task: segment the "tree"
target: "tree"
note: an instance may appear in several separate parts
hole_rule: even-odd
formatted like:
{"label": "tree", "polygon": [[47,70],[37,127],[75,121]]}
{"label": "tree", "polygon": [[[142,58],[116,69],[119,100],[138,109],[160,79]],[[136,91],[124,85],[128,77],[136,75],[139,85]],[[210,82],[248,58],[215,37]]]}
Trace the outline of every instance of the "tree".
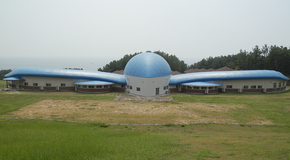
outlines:
{"label": "tree", "polygon": [[8,70],[0,70],[0,80],[3,80],[4,76],[13,70],[9,69],[6,69]]}

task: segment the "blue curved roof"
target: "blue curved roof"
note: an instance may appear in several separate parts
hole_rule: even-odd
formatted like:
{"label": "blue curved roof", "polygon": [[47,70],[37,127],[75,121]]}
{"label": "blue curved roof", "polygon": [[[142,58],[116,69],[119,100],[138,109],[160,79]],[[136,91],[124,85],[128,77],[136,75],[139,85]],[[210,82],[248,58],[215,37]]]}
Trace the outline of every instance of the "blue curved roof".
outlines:
{"label": "blue curved roof", "polygon": [[153,53],[141,53],[137,55],[130,59],[126,66],[124,70],[124,75],[132,76],[137,77],[151,78],[156,77],[162,77],[171,75],[171,70],[169,65],[165,59],[157,54]]}
{"label": "blue curved roof", "polygon": [[102,81],[83,81],[79,82],[75,82],[74,84],[79,85],[109,85],[114,84],[114,83]]}
{"label": "blue curved roof", "polygon": [[9,81],[15,81],[24,80],[24,79],[16,77],[8,77],[10,78],[5,78],[2,80]]}
{"label": "blue curved roof", "polygon": [[191,86],[220,86],[222,85],[217,83],[203,82],[191,82],[187,83],[182,83],[182,85]]}
{"label": "blue curved roof", "polygon": [[94,71],[76,70],[60,69],[40,68],[21,68],[14,70],[4,76],[8,78],[11,77],[31,76],[51,77],[66,78],[81,79],[96,80],[110,82],[121,84],[127,85],[126,80],[124,75],[122,75],[111,73]]}
{"label": "blue curved roof", "polygon": [[185,74],[175,75],[171,76],[170,80],[169,85],[174,85],[191,82],[216,81],[221,80],[232,80],[251,79],[279,79],[287,81],[290,79],[288,78],[279,72],[270,70],[248,70],[246,71],[220,71],[191,73]]}

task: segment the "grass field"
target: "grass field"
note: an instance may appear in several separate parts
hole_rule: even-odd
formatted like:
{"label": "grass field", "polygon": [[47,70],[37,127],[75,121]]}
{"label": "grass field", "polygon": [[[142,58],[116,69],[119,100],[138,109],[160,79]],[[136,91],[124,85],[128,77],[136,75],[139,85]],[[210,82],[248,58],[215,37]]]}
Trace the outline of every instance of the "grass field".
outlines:
{"label": "grass field", "polygon": [[[0,159],[290,159],[290,92],[274,94],[230,94],[204,95],[170,94],[174,101],[168,102],[112,101],[117,96],[126,96],[122,93],[94,94],[83,94],[71,92],[0,92],[0,141]],[[221,124],[172,124],[182,122],[199,123],[204,121],[222,123],[237,123],[237,125]],[[133,123],[138,124],[159,123],[163,123],[159,125],[128,125]],[[127,125],[107,125],[110,123],[127,123]],[[26,116],[35,113],[32,117]],[[98,117],[96,118],[85,118],[87,117]]]}
{"label": "grass field", "polygon": [[6,81],[0,80],[0,88],[6,88]]}

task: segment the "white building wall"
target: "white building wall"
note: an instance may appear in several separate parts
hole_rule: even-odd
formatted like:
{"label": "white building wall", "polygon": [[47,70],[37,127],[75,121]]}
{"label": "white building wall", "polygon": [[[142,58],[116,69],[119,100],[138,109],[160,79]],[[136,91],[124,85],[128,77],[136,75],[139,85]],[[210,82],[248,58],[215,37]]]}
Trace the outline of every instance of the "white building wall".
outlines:
{"label": "white building wall", "polygon": [[274,83],[278,84],[277,85],[277,89],[279,87],[279,83],[281,83],[281,87],[283,87],[283,81],[284,83],[284,87],[286,84],[286,82],[282,80],[278,79],[248,79],[244,80],[230,80],[216,81],[212,81],[210,82],[217,83],[221,84],[221,88],[226,88],[228,84],[229,85],[232,85],[232,88],[237,89],[243,89],[243,88],[246,84],[249,88],[250,89],[254,84],[257,88],[260,84],[261,85],[263,89],[272,88],[273,88]]}
{"label": "white building wall", "polygon": [[51,85],[51,87],[57,87],[61,86],[61,83],[65,83],[66,88],[67,87],[70,87],[75,86],[73,82],[86,81],[88,80],[76,79],[63,78],[51,77],[43,77],[27,76],[23,76],[22,79],[26,79],[25,80],[24,82],[23,80],[21,85],[24,85],[25,82],[28,83],[28,86],[33,86],[33,83],[37,83],[40,87],[46,86],[46,83],[50,83]]}
{"label": "white building wall", "polygon": [[[171,76],[160,77],[154,78],[132,77],[134,76],[124,76],[126,77],[127,85],[127,91],[131,94],[143,96],[157,96],[169,94],[169,86],[168,88],[169,81]],[[156,88],[159,88],[159,94],[156,95]],[[137,90],[137,88],[140,88],[140,91]],[[164,87],[166,88],[164,91]],[[132,89],[129,88],[131,87]]]}

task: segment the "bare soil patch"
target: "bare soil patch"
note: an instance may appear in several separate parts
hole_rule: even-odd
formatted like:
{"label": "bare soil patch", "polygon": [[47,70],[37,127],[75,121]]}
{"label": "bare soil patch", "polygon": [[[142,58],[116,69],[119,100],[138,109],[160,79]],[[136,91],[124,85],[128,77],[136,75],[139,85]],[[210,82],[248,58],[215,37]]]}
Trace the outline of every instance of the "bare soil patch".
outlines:
{"label": "bare soil patch", "polygon": [[[226,123],[239,123],[233,118],[229,117],[226,113],[230,110],[246,107],[243,105],[225,105],[219,104],[197,103],[181,103],[163,102],[141,101],[105,101],[83,100],[45,100],[29,105],[3,116],[5,117],[26,118],[39,118],[58,119],[78,121],[94,121],[106,123],[129,124],[147,124],[190,123],[201,123],[205,122]],[[271,124],[271,122],[263,118],[259,117],[259,121],[253,122],[257,124]]]}

